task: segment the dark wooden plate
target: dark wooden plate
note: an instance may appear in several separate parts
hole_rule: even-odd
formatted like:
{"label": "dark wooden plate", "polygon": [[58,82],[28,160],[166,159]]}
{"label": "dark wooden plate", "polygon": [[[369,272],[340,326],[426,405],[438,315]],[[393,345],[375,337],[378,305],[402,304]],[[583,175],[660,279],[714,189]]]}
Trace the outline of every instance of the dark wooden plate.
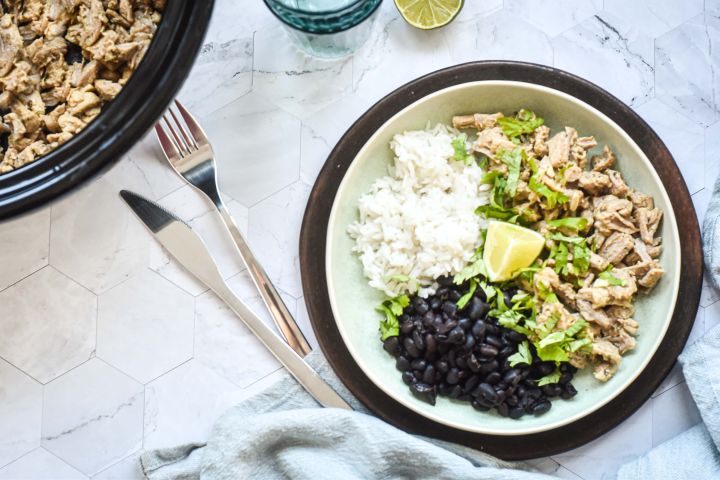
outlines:
{"label": "dark wooden plate", "polygon": [[[673,157],[655,132],[625,104],[596,85],[566,72],[549,67],[526,63],[502,61],[487,61],[463,64],[432,73],[404,85],[378,102],[356,121],[334,148],[321,171],[311,192],[303,222],[300,239],[300,259],[306,304],[315,333],[324,354],[339,377],[356,397],[380,418],[406,431],[462,444],[508,460],[517,460],[557,454],[589,442],[616,426],[638,409],[651,395],[669,372],[683,348],[693,324],[699,302],[703,269],[699,228],[690,195]],[[406,106],[431,93],[450,86],[478,80],[515,80],[547,86],[574,96],[603,112],[627,132],[647,155],[663,182],[675,210],[680,236],[682,261],[678,301],[668,330],[660,346],[648,365],[638,378],[616,398],[598,410],[575,422],[546,432],[516,436],[501,436],[466,432],[437,423],[410,410],[387,395],[370,381],[355,362],[344,344],[335,322],[328,297],[325,268],[326,235],[329,216],[337,189],[346,171],[360,149],[374,132],[388,119]]]}

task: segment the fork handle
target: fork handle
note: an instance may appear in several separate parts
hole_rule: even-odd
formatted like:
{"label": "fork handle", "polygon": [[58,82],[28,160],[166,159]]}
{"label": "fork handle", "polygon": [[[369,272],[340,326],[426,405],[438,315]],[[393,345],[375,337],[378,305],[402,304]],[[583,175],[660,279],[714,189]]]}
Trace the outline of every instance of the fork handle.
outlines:
{"label": "fork handle", "polygon": [[256,287],[259,292],[264,303],[268,309],[274,322],[290,346],[301,356],[306,356],[312,350],[304,335],[288,310],[284,302],[262,267],[253,254],[243,237],[233,218],[223,203],[219,203],[217,207],[221,216]]}

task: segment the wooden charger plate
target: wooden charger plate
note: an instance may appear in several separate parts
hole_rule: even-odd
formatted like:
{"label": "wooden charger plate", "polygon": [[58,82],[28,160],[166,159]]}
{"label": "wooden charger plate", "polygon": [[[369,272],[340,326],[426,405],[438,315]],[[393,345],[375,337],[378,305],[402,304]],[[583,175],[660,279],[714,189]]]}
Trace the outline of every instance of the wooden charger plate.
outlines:
{"label": "wooden charger plate", "polygon": [[[699,227],[689,192],[671,154],[655,132],[631,109],[615,97],[592,83],[561,70],[535,64],[504,61],[484,61],[464,64],[437,71],[406,84],[379,101],[356,121],[333,149],[319,175],[309,197],[300,235],[300,262],[305,299],[313,329],[323,352],[339,378],[364,405],[382,419],[408,432],[462,444],[508,460],[518,460],[551,455],[578,447],[604,434],[634,413],[653,393],[671,369],[684,346],[693,324],[700,298],[703,271]],[[455,85],[478,80],[512,80],[538,84],[564,92],[581,100],[601,111],[626,131],[649,158],[661,179],[673,205],[680,235],[682,260],[678,299],[668,331],[651,361],[637,379],[617,397],[598,410],[577,421],[555,429],[539,433],[515,436],[480,434],[460,430],[437,423],[410,410],[387,395],[368,379],[356,363],[343,342],[334,318],[327,290],[325,253],[328,221],[336,192],[345,173],[358,152],[376,130],[396,113],[417,100],[435,91]]]}

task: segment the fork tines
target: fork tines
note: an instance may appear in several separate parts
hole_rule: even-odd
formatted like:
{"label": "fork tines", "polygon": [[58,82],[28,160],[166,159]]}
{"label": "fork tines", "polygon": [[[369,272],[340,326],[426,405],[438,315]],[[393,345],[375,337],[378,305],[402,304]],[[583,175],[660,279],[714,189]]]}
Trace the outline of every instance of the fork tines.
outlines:
{"label": "fork tines", "polygon": [[208,144],[208,140],[204,132],[195,119],[179,101],[175,99],[175,104],[179,113],[180,119],[171,106],[161,120],[156,123],[155,129],[163,149],[170,158],[175,157],[183,158],[188,155],[196,151],[201,147]]}

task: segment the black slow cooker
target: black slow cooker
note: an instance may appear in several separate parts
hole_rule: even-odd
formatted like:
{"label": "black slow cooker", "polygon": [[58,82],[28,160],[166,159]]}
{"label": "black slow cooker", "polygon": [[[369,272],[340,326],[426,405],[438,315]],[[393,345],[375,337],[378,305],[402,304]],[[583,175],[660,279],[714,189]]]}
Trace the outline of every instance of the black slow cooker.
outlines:
{"label": "black slow cooker", "polygon": [[50,153],[29,164],[5,174],[0,174],[0,219],[8,218],[35,208],[73,189],[108,168],[125,154],[152,126],[175,96],[189,72],[202,43],[211,16],[214,0],[168,0],[161,21],[145,57],[119,95],[104,107],[100,115],[76,136]]}

